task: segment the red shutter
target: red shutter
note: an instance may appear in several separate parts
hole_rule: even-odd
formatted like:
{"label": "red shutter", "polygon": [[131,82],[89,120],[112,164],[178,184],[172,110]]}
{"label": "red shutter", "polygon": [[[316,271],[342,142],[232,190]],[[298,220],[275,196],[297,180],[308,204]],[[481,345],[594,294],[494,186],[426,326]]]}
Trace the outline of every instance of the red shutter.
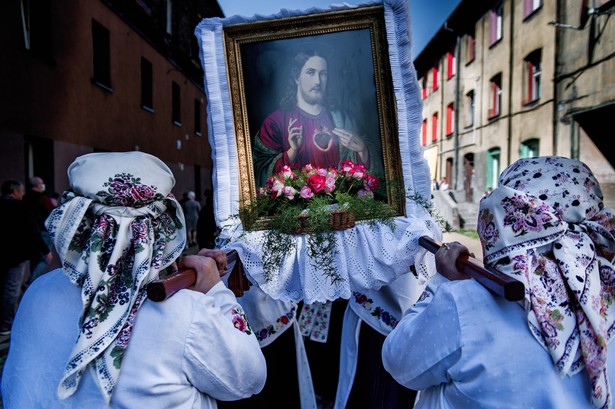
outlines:
{"label": "red shutter", "polygon": [[489,14],[489,35],[490,45],[494,44],[496,42],[497,38],[497,15],[496,11],[492,9]]}

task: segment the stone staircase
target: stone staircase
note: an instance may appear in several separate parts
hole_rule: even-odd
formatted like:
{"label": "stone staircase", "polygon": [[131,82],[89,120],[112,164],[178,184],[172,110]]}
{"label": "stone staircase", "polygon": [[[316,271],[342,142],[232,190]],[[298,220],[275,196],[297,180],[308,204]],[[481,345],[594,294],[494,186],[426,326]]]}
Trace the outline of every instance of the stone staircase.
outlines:
{"label": "stone staircase", "polygon": [[[476,230],[479,205],[479,200],[472,202],[461,201],[464,197],[464,191],[432,191],[435,208],[441,216],[443,216],[455,230],[459,229]],[[608,208],[615,209],[615,183],[609,182],[601,182],[601,187],[604,197],[604,205]]]}
{"label": "stone staircase", "polygon": [[458,212],[460,220],[460,228],[468,230],[476,230],[477,224],[478,209],[479,207],[478,203],[470,202],[461,202],[457,204],[458,208]]}
{"label": "stone staircase", "polygon": [[432,192],[432,200],[434,209],[441,218],[447,221],[453,230],[465,229],[472,230],[476,229],[478,209],[478,203],[470,202],[464,202],[458,201],[458,197],[462,197],[463,192],[456,192],[449,190],[445,191],[436,191]]}

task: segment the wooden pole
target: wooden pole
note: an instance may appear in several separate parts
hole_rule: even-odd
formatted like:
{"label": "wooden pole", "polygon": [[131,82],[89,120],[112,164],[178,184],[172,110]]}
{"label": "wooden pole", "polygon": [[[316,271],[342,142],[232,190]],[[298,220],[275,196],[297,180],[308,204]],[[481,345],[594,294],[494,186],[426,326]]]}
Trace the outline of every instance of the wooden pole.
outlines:
{"label": "wooden pole", "polygon": [[[508,276],[493,268],[484,264],[475,258],[468,255],[461,255],[456,261],[456,265],[457,269],[464,272],[472,277],[485,287],[508,300],[513,301],[517,301],[523,299],[525,295],[525,288],[523,283],[509,276]],[[428,236],[423,236],[419,238],[419,245],[426,249],[432,253],[436,253],[442,246],[442,244]]]}

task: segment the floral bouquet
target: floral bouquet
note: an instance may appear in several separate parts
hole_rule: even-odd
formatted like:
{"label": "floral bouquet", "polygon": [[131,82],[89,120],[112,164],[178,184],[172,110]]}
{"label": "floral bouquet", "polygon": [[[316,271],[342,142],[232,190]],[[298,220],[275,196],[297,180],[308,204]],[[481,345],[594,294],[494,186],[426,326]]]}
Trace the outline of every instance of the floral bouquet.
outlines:
{"label": "floral bouquet", "polygon": [[396,208],[377,198],[382,197],[380,180],[369,172],[364,166],[350,161],[343,161],[338,168],[318,168],[309,164],[298,170],[293,170],[286,166],[278,173],[269,178],[266,186],[259,188],[256,198],[240,209],[240,217],[246,230],[266,230],[263,248],[265,271],[274,271],[280,264],[287,253],[293,249],[294,242],[288,235],[308,233],[308,254],[328,276],[335,280],[332,261],[337,253],[334,231],[353,227],[356,220],[372,223],[382,222],[394,228],[393,217],[397,216]]}
{"label": "floral bouquet", "polygon": [[373,193],[378,187],[380,182],[378,178],[367,172],[366,167],[347,160],[340,163],[340,170],[333,168],[317,168],[309,164],[303,167],[298,174],[285,165],[281,172],[269,178],[266,187],[261,187],[258,192],[259,196],[268,196],[274,201],[283,196],[289,201],[298,200],[308,201],[316,196],[324,197],[332,201],[337,193],[355,194],[359,197],[369,196],[373,197]]}

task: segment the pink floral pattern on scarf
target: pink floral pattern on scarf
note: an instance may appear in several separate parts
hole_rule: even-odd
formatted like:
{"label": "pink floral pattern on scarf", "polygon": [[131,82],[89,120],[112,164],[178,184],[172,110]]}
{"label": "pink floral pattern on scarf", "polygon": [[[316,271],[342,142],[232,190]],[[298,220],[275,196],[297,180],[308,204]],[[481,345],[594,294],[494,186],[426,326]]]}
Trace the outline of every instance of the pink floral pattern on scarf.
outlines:
{"label": "pink floral pattern on scarf", "polygon": [[175,180],[170,170],[160,159],[141,152],[88,154],[76,159],[69,168],[70,191],[64,193],[60,206],[53,210],[46,223],[60,257],[64,271],[71,282],[80,288],[83,310],[80,320],[80,332],[76,340],[58,389],[58,396],[62,399],[71,395],[76,391],[83,375],[89,366],[94,368],[99,386],[104,398],[109,402],[120,371],[124,354],[129,343],[136,314],[146,298],[146,284],[158,277],[159,272],[179,257],[185,246],[185,231],[183,213],[179,204],[170,192]]}
{"label": "pink floral pattern on scarf", "polygon": [[561,157],[542,157],[519,160],[504,171],[499,180],[498,188],[481,200],[478,225],[486,263],[523,282],[526,288],[524,304],[527,314],[529,328],[539,343],[548,350],[555,366],[562,375],[574,374],[586,367],[591,382],[593,407],[611,407],[611,396],[606,367],[608,343],[615,329],[615,270],[613,264],[615,249],[615,225],[612,211],[603,208],[602,195],[599,185],[589,168],[581,162]]}

